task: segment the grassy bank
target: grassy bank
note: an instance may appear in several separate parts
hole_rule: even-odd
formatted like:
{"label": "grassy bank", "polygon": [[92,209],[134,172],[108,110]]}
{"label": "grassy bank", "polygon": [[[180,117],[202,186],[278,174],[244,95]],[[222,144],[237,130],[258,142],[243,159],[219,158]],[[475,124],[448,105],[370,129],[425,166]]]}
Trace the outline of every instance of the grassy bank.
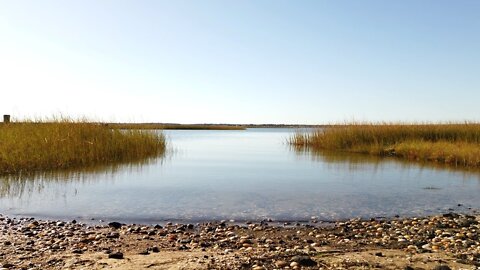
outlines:
{"label": "grassy bank", "polygon": [[6,174],[30,172],[55,169],[62,169],[129,161],[136,161],[157,156],[163,153],[165,149],[165,138],[161,135],[150,132],[135,130],[122,131],[110,128],[100,124],[67,120],[61,120],[50,122],[31,122],[0,124],[0,174]]}
{"label": "grassy bank", "polygon": [[172,129],[185,130],[244,130],[246,127],[239,125],[226,125],[204,124],[173,124],[151,123],[109,123],[108,126],[112,128],[121,129],[143,129],[148,130],[148,129],[152,130],[161,129],[168,130]]}
{"label": "grassy bank", "polygon": [[312,133],[298,133],[291,137],[289,142],[296,147],[317,150],[330,150],[363,153],[384,156],[394,156],[412,160],[425,161],[430,161],[458,166],[480,167],[480,124],[428,124],[420,125],[398,124],[353,124],[320,129]]}

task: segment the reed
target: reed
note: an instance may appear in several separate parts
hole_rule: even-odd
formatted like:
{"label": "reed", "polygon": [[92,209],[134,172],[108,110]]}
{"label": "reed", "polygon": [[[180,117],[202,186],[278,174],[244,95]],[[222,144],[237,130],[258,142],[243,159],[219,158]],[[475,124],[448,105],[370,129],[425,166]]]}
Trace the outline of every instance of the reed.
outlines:
{"label": "reed", "polygon": [[164,135],[157,133],[139,130],[122,130],[112,129],[102,124],[92,123],[85,121],[75,121],[67,119],[58,119],[50,121],[37,121],[19,122],[0,125],[0,174],[26,173],[56,169],[64,169],[122,162],[138,161],[143,159],[154,158],[164,153],[166,144]]}
{"label": "reed", "polygon": [[395,156],[411,160],[426,161],[431,161],[459,166],[480,167],[480,124],[473,123],[455,124],[351,124],[334,126],[317,130],[311,133],[295,133],[288,142],[296,147],[320,150],[335,150],[370,154],[384,156]]}

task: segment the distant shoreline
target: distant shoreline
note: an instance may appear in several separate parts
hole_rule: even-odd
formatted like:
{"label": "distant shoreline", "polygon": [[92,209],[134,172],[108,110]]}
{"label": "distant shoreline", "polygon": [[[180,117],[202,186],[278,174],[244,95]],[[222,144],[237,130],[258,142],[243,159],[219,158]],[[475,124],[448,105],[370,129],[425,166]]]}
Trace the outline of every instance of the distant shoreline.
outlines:
{"label": "distant shoreline", "polygon": [[202,130],[243,130],[247,128],[319,128],[332,127],[336,125],[316,125],[294,124],[213,124],[209,123],[197,124],[190,124],[168,123],[105,123],[105,125],[123,129],[162,129],[169,130],[167,129]]}

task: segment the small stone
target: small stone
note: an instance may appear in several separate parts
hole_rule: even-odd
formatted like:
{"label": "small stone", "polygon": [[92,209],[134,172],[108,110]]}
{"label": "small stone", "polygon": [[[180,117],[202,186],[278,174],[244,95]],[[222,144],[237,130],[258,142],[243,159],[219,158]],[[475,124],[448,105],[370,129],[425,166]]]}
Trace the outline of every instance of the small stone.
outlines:
{"label": "small stone", "polygon": [[28,225],[28,227],[34,229],[32,228],[36,228],[39,224],[39,222],[38,221],[34,221]]}
{"label": "small stone", "polygon": [[447,265],[439,265],[435,266],[433,270],[451,270],[451,268]]}
{"label": "small stone", "polygon": [[151,248],[151,251],[155,253],[161,252],[160,251],[160,249],[156,246],[155,246]]}
{"label": "small stone", "polygon": [[117,232],[113,232],[109,234],[105,237],[110,239],[119,238],[120,236],[121,235]]}
{"label": "small stone", "polygon": [[109,225],[108,226],[113,228],[118,229],[122,227],[122,224],[118,222],[111,222],[107,224]]}
{"label": "small stone", "polygon": [[294,256],[292,259],[293,261],[298,263],[301,266],[315,266],[318,264],[308,256]]}
{"label": "small stone", "polygon": [[287,266],[289,264],[285,261],[279,260],[281,261],[276,261],[275,264],[277,267],[282,268]]}
{"label": "small stone", "polygon": [[114,253],[110,253],[108,256],[108,258],[115,259],[123,259],[124,257],[122,252],[112,252]]}
{"label": "small stone", "polygon": [[426,249],[427,250],[431,249],[431,245],[429,244],[424,244],[426,245],[422,245],[422,249]]}
{"label": "small stone", "polygon": [[169,234],[168,236],[168,240],[171,242],[178,240],[177,239],[177,235],[173,234]]}
{"label": "small stone", "polygon": [[443,214],[443,217],[452,218],[452,219],[454,218],[458,218],[459,216],[458,214],[451,212],[449,213]]}
{"label": "small stone", "polygon": [[83,254],[84,251],[81,249],[74,249],[73,248],[72,253],[77,254]]}
{"label": "small stone", "polygon": [[138,253],[140,255],[149,255],[150,254],[148,250],[145,250]]}
{"label": "small stone", "polygon": [[407,245],[407,249],[411,251],[414,251],[418,249],[417,246],[413,245],[409,245],[408,247]]}

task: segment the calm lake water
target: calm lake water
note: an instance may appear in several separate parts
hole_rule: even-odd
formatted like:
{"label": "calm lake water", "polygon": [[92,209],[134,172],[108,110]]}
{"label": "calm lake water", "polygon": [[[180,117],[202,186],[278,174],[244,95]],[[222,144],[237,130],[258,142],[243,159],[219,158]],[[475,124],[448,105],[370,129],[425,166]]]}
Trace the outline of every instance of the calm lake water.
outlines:
{"label": "calm lake water", "polygon": [[396,215],[410,216],[441,213],[453,210],[461,212],[480,208],[480,173],[460,171],[402,162],[392,159],[379,159],[361,155],[329,154],[316,155],[291,149],[285,142],[294,130],[290,129],[250,129],[243,131],[164,131],[169,140],[170,149],[165,157],[143,164],[98,168],[85,171],[49,173],[29,178],[0,178],[0,214],[30,216],[55,219],[100,220],[116,220],[126,222],[156,223],[168,220],[177,221],[201,221],[214,219],[259,220],[270,218],[276,220],[309,220],[313,215],[321,220],[332,220],[356,217],[387,217]]}

